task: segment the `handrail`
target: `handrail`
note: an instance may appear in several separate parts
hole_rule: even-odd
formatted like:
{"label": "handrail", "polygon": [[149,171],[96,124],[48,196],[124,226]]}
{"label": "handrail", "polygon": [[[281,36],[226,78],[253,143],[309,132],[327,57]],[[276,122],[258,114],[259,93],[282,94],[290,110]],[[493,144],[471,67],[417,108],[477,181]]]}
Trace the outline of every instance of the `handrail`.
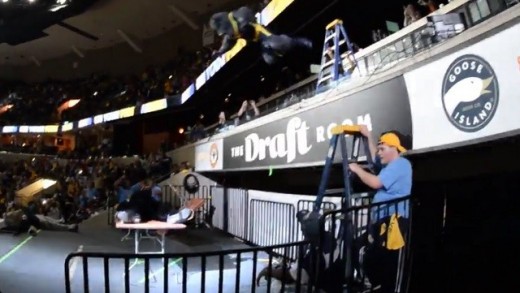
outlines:
{"label": "handrail", "polygon": [[363,209],[368,209],[373,208],[379,206],[397,204],[404,202],[413,198],[410,194],[407,196],[402,197],[395,199],[374,203],[367,204],[363,205],[358,205],[349,207],[345,209],[339,209],[335,210],[327,211],[323,214],[324,217],[329,214],[337,213],[338,212],[347,213],[358,210]]}
{"label": "handrail", "polygon": [[449,13],[459,8],[472,0],[454,0],[426,16],[418,20],[403,28],[397,32],[388,36],[373,44],[368,47],[361,50],[355,54],[355,58],[358,59],[369,56],[374,53],[388,45],[412,33],[423,26],[427,25],[427,17],[429,16]]}
{"label": "handrail", "polygon": [[[282,96],[300,88],[317,80],[317,75],[314,74],[307,78],[285,89],[279,91],[273,94],[269,97],[257,103],[256,104],[259,108],[275,100],[276,100]],[[215,128],[218,124],[218,122],[217,122],[205,127],[205,131],[209,131]],[[238,117],[238,112],[236,112],[236,113],[230,116],[229,119],[234,119]]]}

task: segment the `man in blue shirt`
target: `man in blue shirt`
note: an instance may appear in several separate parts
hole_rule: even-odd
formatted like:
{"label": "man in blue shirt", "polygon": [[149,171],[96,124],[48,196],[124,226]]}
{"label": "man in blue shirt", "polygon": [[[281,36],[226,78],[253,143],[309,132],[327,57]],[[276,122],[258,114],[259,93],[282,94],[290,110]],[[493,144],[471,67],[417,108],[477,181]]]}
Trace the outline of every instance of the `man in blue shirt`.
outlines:
{"label": "man in blue shirt", "polygon": [[[373,142],[372,137],[366,126],[361,126],[361,133],[368,138],[369,145],[372,157],[376,165],[383,166],[380,172],[377,176],[365,170],[355,162],[349,165],[351,171],[357,175],[364,184],[376,190],[372,203],[375,204],[382,202],[394,200],[410,195],[412,186],[412,167],[410,162],[405,158],[400,155],[407,151],[401,144],[399,138],[396,134],[391,132],[383,134],[380,138],[377,147]],[[401,216],[407,218],[409,213],[407,202],[400,202],[397,204],[385,205],[380,205],[376,208],[372,209],[372,218],[373,222],[386,217],[390,216],[395,213],[395,206],[397,205],[397,213]]]}
{"label": "man in blue shirt", "polygon": [[[380,286],[380,292],[398,292],[400,284],[397,280],[402,273],[400,269],[401,265],[400,252],[404,245],[408,228],[409,206],[409,200],[399,201],[399,199],[410,195],[412,186],[412,167],[410,162],[405,158],[401,156],[406,150],[401,144],[399,137],[395,133],[389,132],[380,136],[377,146],[373,141],[371,133],[366,126],[361,126],[361,133],[368,138],[370,152],[374,162],[382,168],[378,175],[374,175],[355,163],[349,164],[350,170],[357,175],[364,184],[376,190],[372,203],[371,215],[367,235],[357,238],[354,243],[354,262],[356,262],[358,250],[364,250],[363,265],[364,271],[373,286]],[[395,201],[386,205],[381,203],[393,200]],[[354,265],[359,269],[359,264]],[[399,228],[397,233],[395,228]]]}

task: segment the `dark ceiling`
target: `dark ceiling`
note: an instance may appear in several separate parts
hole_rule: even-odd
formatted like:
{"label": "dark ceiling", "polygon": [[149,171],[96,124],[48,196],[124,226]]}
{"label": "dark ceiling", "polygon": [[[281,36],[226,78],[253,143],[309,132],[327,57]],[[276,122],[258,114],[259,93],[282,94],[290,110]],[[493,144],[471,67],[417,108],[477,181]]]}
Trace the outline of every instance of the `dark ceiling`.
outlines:
{"label": "dark ceiling", "polygon": [[53,25],[58,25],[92,39],[95,40],[95,37],[67,24],[63,23],[63,20],[81,14],[99,0],[9,0],[6,2],[0,2],[0,44],[5,43],[13,46],[47,36],[44,30]]}

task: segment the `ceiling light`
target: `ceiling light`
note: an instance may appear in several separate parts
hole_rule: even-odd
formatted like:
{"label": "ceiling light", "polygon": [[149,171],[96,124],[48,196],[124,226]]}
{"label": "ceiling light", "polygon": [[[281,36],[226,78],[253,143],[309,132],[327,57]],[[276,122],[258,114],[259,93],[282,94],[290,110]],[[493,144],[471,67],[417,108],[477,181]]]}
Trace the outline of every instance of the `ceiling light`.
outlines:
{"label": "ceiling light", "polygon": [[67,0],[58,0],[55,2],[59,5],[63,5],[67,3]]}
{"label": "ceiling light", "polygon": [[35,2],[35,0],[28,0],[29,3],[31,3]]}
{"label": "ceiling light", "polygon": [[3,3],[5,3],[9,2],[9,0],[2,0]]}

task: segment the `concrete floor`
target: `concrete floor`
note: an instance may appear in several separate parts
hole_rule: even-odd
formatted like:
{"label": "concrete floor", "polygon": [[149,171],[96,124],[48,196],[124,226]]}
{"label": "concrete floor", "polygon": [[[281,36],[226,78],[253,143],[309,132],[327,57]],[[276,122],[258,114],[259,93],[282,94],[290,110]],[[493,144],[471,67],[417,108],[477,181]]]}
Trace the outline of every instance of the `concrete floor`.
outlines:
{"label": "concrete floor", "polygon": [[[79,233],[42,231],[35,238],[26,234],[15,237],[8,234],[0,234],[0,293],[38,292],[43,293],[52,293],[65,292],[65,275],[64,262],[67,255],[81,248],[87,252],[133,253],[133,240],[122,242],[123,232],[107,226],[105,212],[81,224]],[[217,231],[206,230],[193,230],[177,231],[168,237],[165,250],[170,253],[182,253],[244,248],[248,246]],[[89,292],[105,292],[103,263],[102,259],[88,259]],[[110,260],[109,265],[110,292],[124,292],[124,264],[122,260]],[[241,259],[239,292],[251,292],[253,262],[251,254],[242,254]],[[199,258],[188,259],[187,292],[201,292],[201,282],[202,276]],[[205,288],[207,292],[218,292],[219,268],[218,256],[206,259]],[[234,292],[236,276],[236,255],[230,255],[223,258],[224,272],[223,292]],[[169,292],[181,292],[182,284],[182,261],[171,259],[168,268]],[[72,292],[84,292],[83,262],[80,258],[70,262]],[[150,279],[150,292],[164,292],[164,268],[161,260],[153,260],[149,263],[155,274]],[[139,264],[130,271],[130,292],[144,292],[144,264]],[[257,273],[267,264],[265,255],[260,254],[257,266]],[[262,286],[257,288],[256,292],[266,292],[266,281]]]}

